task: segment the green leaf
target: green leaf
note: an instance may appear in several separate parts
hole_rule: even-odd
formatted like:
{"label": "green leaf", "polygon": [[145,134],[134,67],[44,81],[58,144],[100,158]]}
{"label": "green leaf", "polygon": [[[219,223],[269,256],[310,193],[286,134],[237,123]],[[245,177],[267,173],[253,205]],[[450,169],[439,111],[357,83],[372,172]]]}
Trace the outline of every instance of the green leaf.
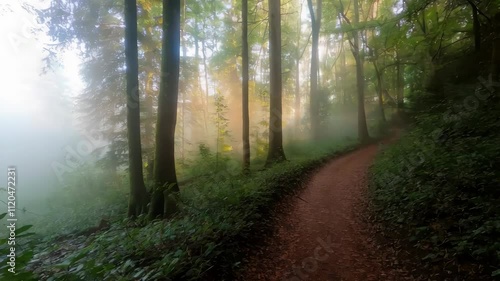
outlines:
{"label": "green leaf", "polygon": [[8,213],[4,213],[0,214],[0,219],[3,219],[7,214]]}
{"label": "green leaf", "polygon": [[31,228],[34,225],[26,225],[21,227],[17,229],[16,230],[16,234],[19,234],[24,232]]}
{"label": "green leaf", "polygon": [[76,267],[71,269],[70,271],[74,272],[74,273],[78,272],[83,269],[84,265],[82,264],[80,264]]}
{"label": "green leaf", "polygon": [[19,238],[31,236],[37,234],[33,232],[28,232],[30,233],[27,233],[16,236],[16,238]]}
{"label": "green leaf", "polygon": [[60,268],[65,269],[71,264],[71,260],[70,259],[66,259],[66,260],[58,264],[54,265],[55,268]]}
{"label": "green leaf", "polygon": [[500,276],[500,269],[496,269],[498,270],[493,271],[491,275],[492,277],[499,276]]}

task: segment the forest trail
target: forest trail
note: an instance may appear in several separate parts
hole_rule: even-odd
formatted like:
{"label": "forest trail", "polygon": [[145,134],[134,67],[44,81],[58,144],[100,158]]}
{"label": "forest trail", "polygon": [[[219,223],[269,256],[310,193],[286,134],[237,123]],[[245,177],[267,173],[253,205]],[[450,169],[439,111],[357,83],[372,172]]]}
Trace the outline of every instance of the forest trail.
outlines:
{"label": "forest trail", "polygon": [[379,150],[379,144],[371,144],[346,155],[332,160],[314,173],[303,190],[289,201],[288,211],[277,218],[277,228],[262,248],[252,254],[240,280],[305,280],[322,281],[413,280],[405,270],[384,266],[394,259],[388,251],[376,243],[369,223],[359,215],[365,212],[368,187],[368,170]]}

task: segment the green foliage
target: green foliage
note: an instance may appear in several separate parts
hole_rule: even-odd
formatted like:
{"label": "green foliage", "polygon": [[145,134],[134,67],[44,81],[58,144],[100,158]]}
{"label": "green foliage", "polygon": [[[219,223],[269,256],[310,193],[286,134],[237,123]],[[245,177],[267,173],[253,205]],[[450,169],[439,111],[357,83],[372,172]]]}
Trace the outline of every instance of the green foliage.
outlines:
{"label": "green foliage", "polygon": [[216,124],[217,130],[217,154],[233,150],[232,149],[228,142],[231,137],[230,133],[228,129],[229,124],[229,120],[227,117],[228,110],[228,106],[223,95],[219,94],[215,97],[215,107],[216,111],[214,115],[214,120]]}
{"label": "green foliage", "polygon": [[[2,254],[0,257],[0,280],[7,280],[18,281],[35,279],[33,273],[27,270],[26,266],[33,256],[34,241],[30,238],[26,239],[26,238],[35,234],[32,232],[28,232],[32,227],[32,225],[26,225],[19,227],[16,222],[15,240],[9,240],[6,235],[0,238],[0,251]],[[12,267],[9,263],[11,259],[6,255],[10,254],[10,248],[15,247],[15,261],[13,265],[15,265],[15,273],[7,271]],[[4,219],[7,213],[0,214],[0,218],[2,221],[2,229],[8,229],[9,222]]]}
{"label": "green foliage", "polygon": [[66,176],[66,186],[55,189],[45,201],[39,202],[39,214],[28,213],[23,215],[23,221],[29,222],[35,226],[36,232],[45,235],[62,235],[67,234],[93,226],[104,216],[108,218],[115,218],[120,217],[126,212],[128,196],[128,177],[122,174],[118,174],[110,173],[93,168],[85,167],[80,167],[80,169]]}
{"label": "green foliage", "polygon": [[[413,129],[402,137],[397,144],[388,148],[379,156],[373,168],[374,182],[373,194],[375,203],[381,217],[394,227],[410,232],[410,238],[417,246],[432,250],[426,259],[436,261],[446,258],[472,258],[476,261],[498,267],[500,260],[500,188],[500,178],[498,172],[500,161],[500,143],[498,115],[498,93],[491,93],[483,87],[478,88],[461,85],[448,87],[447,92],[451,100],[430,106],[418,114]],[[419,108],[424,108],[420,101]],[[498,270],[492,274],[498,275]]]}
{"label": "green foliage", "polygon": [[[296,189],[304,174],[316,167],[332,155],[354,147],[352,142],[335,143],[330,143],[327,148],[319,149],[307,158],[275,165],[271,168],[254,174],[250,177],[241,175],[240,171],[224,170],[212,173],[208,177],[197,179],[194,183],[183,188],[178,199],[180,210],[174,218],[168,221],[155,221],[144,226],[141,218],[133,222],[127,220],[113,225],[109,230],[89,237],[84,245],[69,255],[59,257],[43,268],[44,273],[50,272],[57,280],[156,280],[160,278],[171,280],[199,280],[210,274],[231,274],[238,266],[242,258],[240,249],[244,246],[244,240],[252,236],[254,228],[269,217],[264,215],[278,199]],[[200,145],[200,157],[206,161],[214,156],[204,145]],[[296,145],[294,150],[299,154],[308,148]]]}

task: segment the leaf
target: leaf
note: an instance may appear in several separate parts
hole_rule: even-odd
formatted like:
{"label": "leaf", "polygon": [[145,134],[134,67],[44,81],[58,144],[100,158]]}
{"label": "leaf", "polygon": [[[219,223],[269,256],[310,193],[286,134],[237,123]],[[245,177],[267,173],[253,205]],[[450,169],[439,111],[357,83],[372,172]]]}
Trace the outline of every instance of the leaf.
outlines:
{"label": "leaf", "polygon": [[492,277],[499,276],[500,276],[500,269],[496,269],[498,270],[493,271],[491,275]]}
{"label": "leaf", "polygon": [[0,219],[3,219],[7,214],[8,213],[4,213],[0,214]]}
{"label": "leaf", "polygon": [[83,269],[84,265],[83,264],[79,264],[78,266],[71,269],[70,271],[75,273],[78,272]]}
{"label": "leaf", "polygon": [[37,234],[33,232],[28,232],[30,233],[27,233],[16,236],[16,238],[19,238],[31,236]]}
{"label": "leaf", "polygon": [[66,260],[58,264],[54,265],[55,268],[60,268],[65,269],[71,264],[71,260],[70,259],[66,259]]}
{"label": "leaf", "polygon": [[143,268],[139,271],[137,272],[132,276],[135,278],[137,278],[143,274],[145,270],[145,268]]}
{"label": "leaf", "polygon": [[24,226],[23,226],[18,229],[16,229],[16,234],[19,234],[24,232],[31,228],[34,225],[26,225]]}

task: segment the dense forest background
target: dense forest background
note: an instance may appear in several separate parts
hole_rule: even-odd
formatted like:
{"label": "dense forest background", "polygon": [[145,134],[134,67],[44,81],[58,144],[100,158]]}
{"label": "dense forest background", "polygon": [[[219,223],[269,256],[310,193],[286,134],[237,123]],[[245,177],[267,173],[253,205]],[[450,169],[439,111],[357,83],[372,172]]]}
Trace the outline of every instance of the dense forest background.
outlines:
{"label": "dense forest background", "polygon": [[[452,276],[462,266],[471,278],[500,276],[500,216],[498,204],[498,91],[500,59],[500,14],[498,1],[448,0],[348,0],[329,1],[315,0],[217,0],[211,1],[147,0],[103,1],[51,0],[39,6],[26,1],[23,11],[36,19],[38,28],[32,27],[29,32],[47,36],[39,68],[62,103],[79,135],[87,136],[65,146],[63,158],[49,163],[52,180],[42,201],[37,195],[19,205],[19,221],[26,225],[18,234],[23,247],[18,254],[19,273],[12,280],[201,280],[233,277],[238,272],[244,251],[231,251],[247,246],[273,206],[285,196],[293,193],[306,174],[333,156],[379,140],[396,127],[405,129],[400,140],[379,155],[372,169],[371,196],[376,219],[422,251],[422,258],[430,272],[436,264],[447,263]],[[78,54],[82,91],[68,96],[68,86],[61,69],[68,51]],[[6,4],[0,12],[6,14],[15,10]],[[30,176],[33,187],[41,176]],[[2,271],[8,267],[2,259]]]}

